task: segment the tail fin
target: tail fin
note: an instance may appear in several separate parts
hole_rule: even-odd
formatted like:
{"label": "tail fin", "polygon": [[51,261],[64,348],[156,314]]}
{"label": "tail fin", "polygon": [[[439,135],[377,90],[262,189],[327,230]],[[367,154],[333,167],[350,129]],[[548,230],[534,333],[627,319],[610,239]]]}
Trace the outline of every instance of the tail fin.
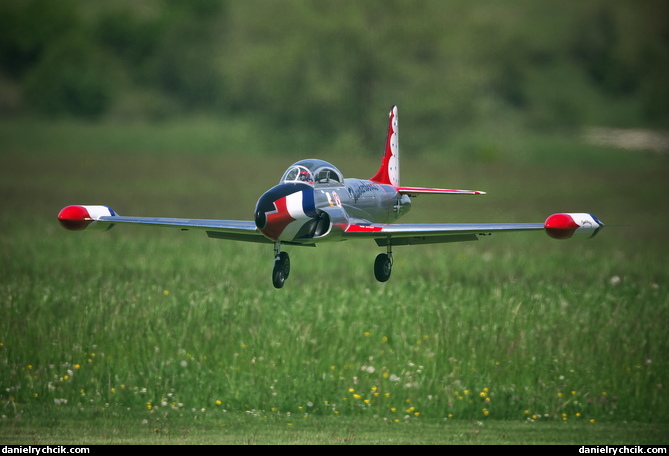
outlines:
{"label": "tail fin", "polygon": [[399,156],[398,133],[398,115],[397,106],[393,106],[389,114],[389,122],[384,155],[382,159],[381,166],[377,172],[370,180],[379,183],[392,185],[396,187],[400,187]]}
{"label": "tail fin", "polygon": [[400,180],[399,157],[398,132],[398,114],[397,107],[393,106],[389,114],[389,122],[385,150],[379,170],[370,180],[377,183],[390,185],[394,186],[399,193],[411,196],[416,196],[419,194],[485,194],[485,192],[472,190],[443,189],[437,188],[409,187],[400,187]]}

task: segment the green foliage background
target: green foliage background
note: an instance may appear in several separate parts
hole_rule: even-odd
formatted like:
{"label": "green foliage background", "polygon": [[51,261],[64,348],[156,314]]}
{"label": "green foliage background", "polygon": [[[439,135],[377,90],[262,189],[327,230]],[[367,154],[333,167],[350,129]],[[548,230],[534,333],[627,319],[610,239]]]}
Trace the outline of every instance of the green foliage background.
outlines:
{"label": "green foliage background", "polygon": [[99,2],[80,1],[8,0],[0,5],[0,110],[6,115],[70,116],[118,121],[155,120],[194,114],[214,116],[221,121],[246,118],[273,131],[277,150],[298,146],[308,150],[333,140],[347,147],[378,147],[378,114],[393,104],[400,105],[414,134],[407,144],[425,151],[458,132],[520,125],[541,128],[591,125],[664,127],[669,119],[669,94],[664,88],[669,66],[669,6],[662,0],[616,1],[469,1],[334,0],[173,1],[167,0]]}

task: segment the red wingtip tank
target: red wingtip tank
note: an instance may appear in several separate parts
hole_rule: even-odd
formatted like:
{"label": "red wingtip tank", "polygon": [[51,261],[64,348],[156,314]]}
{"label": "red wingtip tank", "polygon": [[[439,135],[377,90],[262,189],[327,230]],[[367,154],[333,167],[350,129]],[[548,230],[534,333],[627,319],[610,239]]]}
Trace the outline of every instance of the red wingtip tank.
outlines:
{"label": "red wingtip tank", "polygon": [[564,240],[576,237],[585,238],[593,238],[604,225],[594,215],[586,213],[559,213],[551,215],[547,218],[544,224],[544,228],[549,237],[556,239]]}
{"label": "red wingtip tank", "polygon": [[93,206],[71,205],[62,209],[58,215],[58,219],[61,225],[65,228],[72,231],[81,231],[87,229],[93,229],[104,230],[109,229],[112,225],[105,223],[98,223],[99,217],[108,217],[117,215],[112,209],[105,206]]}

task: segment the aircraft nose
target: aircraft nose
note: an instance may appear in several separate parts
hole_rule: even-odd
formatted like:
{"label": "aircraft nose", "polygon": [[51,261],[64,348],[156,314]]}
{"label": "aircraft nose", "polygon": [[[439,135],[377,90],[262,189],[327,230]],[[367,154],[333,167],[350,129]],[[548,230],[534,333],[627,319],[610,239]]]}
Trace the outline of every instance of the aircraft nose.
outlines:
{"label": "aircraft nose", "polygon": [[306,221],[316,217],[313,189],[310,185],[299,184],[281,184],[274,187],[261,196],[257,203],[254,216],[255,225],[265,236],[274,241],[283,240],[294,240],[299,234],[300,229]]}

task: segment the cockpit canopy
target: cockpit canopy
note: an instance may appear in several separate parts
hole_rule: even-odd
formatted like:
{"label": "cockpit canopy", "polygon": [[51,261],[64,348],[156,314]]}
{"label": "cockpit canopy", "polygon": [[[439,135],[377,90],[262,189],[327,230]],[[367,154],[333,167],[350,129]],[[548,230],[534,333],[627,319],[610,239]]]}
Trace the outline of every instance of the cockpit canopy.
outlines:
{"label": "cockpit canopy", "polygon": [[306,159],[298,162],[290,166],[284,174],[280,183],[306,183],[310,185],[318,187],[325,186],[343,186],[344,182],[343,176],[339,170],[332,165],[324,161],[315,159]]}

